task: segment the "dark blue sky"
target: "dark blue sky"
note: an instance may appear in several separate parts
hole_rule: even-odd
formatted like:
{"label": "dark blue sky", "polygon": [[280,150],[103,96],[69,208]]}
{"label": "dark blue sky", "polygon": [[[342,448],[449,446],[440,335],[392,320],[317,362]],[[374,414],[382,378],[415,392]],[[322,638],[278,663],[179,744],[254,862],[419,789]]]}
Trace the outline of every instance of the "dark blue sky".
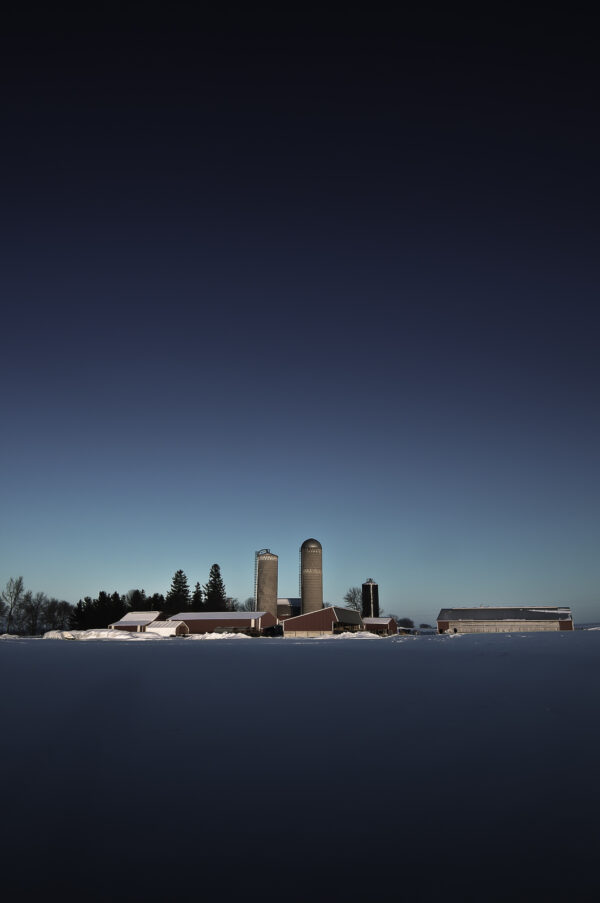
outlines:
{"label": "dark blue sky", "polygon": [[22,573],[28,586],[74,601],[102,589],[165,591],[176,568],[205,583],[212,561],[220,562],[228,592],[243,599],[252,592],[254,549],[269,547],[280,556],[280,595],[296,595],[299,545],[310,535],[323,542],[325,598],[334,601],[369,576],[379,581],[384,608],[431,622],[443,604],[569,602],[580,619],[598,618],[598,280],[597,69],[590,22],[522,13],[519,21],[434,17],[403,21],[263,20],[230,10],[230,21],[165,19],[158,4],[137,20],[98,15],[95,21],[50,21],[41,14],[10,25],[1,43],[4,115],[2,220],[3,413],[0,582]]}

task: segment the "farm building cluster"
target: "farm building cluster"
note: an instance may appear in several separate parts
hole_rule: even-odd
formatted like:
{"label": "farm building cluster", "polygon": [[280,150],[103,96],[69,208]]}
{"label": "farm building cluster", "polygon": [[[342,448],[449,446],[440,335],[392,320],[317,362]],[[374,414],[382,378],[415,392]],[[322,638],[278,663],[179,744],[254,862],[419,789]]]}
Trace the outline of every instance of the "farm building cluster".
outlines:
{"label": "farm building cluster", "polygon": [[398,634],[398,625],[393,617],[362,618],[360,612],[332,605],[318,611],[277,619],[270,612],[258,611],[194,612],[182,612],[163,620],[161,611],[129,612],[118,621],[108,625],[110,629],[127,631],[156,633],[162,636],[187,636],[191,634],[222,633],[242,633],[253,636],[315,637],[350,632],[368,631],[383,636]]}
{"label": "farm building cluster", "polygon": [[[254,611],[186,611],[164,618],[160,611],[132,612],[108,626],[115,630],[149,632],[163,636],[187,636],[191,634],[242,633],[254,636],[315,637],[347,633],[367,632],[381,636],[414,632],[409,628],[400,627],[395,617],[380,615],[378,584],[370,578],[363,583],[355,608],[346,608],[335,605],[325,605],[323,601],[322,546],[318,540],[311,538],[303,542],[300,548],[299,598],[278,598],[278,556],[266,548],[255,552]],[[545,631],[574,630],[570,608],[544,606],[522,607],[507,606],[501,607],[442,608],[437,619],[437,633],[501,633],[521,631]]]}
{"label": "farm building cluster", "polygon": [[[290,599],[285,599],[286,613],[277,618],[269,611],[181,612],[164,620],[160,611],[128,612],[122,619],[109,625],[110,629],[153,633],[162,636],[187,636],[191,634],[224,633],[242,633],[252,636],[315,637],[347,633],[367,632],[381,636],[392,636],[401,633],[414,633],[411,629],[399,627],[395,617],[365,617],[357,610],[334,606],[330,606],[303,614],[290,614]],[[437,633],[494,633],[574,630],[571,609],[563,607],[483,607],[441,609],[437,621]]]}

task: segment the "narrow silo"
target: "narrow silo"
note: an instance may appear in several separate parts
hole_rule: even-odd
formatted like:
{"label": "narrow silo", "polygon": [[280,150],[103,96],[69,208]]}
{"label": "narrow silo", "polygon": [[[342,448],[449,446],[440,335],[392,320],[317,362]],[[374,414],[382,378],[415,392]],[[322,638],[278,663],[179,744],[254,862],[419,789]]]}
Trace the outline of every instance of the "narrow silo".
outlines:
{"label": "narrow silo", "polygon": [[378,584],[369,578],[366,582],[362,584],[362,617],[379,617],[379,605]]}
{"label": "narrow silo", "polygon": [[278,556],[271,553],[269,549],[263,549],[255,553],[255,610],[269,612],[277,619],[278,573]]}
{"label": "narrow silo", "polygon": [[323,609],[322,557],[322,545],[316,540],[312,538],[305,540],[300,549],[300,589],[302,614]]}

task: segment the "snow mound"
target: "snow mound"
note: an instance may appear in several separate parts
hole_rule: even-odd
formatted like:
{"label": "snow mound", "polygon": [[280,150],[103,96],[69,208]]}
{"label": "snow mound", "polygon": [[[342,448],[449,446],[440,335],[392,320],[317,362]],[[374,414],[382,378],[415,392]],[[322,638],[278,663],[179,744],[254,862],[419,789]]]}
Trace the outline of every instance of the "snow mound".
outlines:
{"label": "snow mound", "polygon": [[233,639],[252,639],[247,634],[239,633],[215,633],[191,634],[185,639],[192,640],[210,640]]}
{"label": "snow mound", "polygon": [[378,639],[382,638],[373,633],[366,631],[361,631],[356,633],[348,632],[343,632],[338,634],[328,635],[318,638],[321,639]]}
{"label": "snow mound", "polygon": [[160,638],[155,634],[151,635],[135,632],[122,630],[102,629],[91,629],[89,630],[72,630],[68,631],[54,630],[46,632],[43,636],[44,639],[79,640],[113,640],[124,641],[155,640]]}
{"label": "snow mound", "polygon": [[0,634],[0,640],[7,640],[20,639],[21,637],[17,635],[13,634],[3,633],[5,634]]}

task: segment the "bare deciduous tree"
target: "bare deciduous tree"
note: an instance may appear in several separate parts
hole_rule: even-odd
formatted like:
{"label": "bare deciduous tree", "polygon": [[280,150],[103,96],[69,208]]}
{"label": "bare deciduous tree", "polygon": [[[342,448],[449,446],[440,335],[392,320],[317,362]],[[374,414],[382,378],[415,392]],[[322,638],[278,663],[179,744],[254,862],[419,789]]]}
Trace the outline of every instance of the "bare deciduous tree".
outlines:
{"label": "bare deciduous tree", "polygon": [[346,608],[358,611],[362,611],[362,591],[361,587],[350,587],[344,596],[343,599]]}
{"label": "bare deciduous tree", "polygon": [[16,578],[10,578],[7,583],[5,588],[2,592],[2,598],[6,606],[6,632],[10,633],[15,613],[24,598],[24,585],[23,576]]}
{"label": "bare deciduous tree", "polygon": [[35,636],[42,632],[45,619],[45,610],[48,603],[47,596],[42,592],[38,592],[34,595],[31,591],[26,591],[15,613],[15,620],[18,626],[18,632],[30,636]]}
{"label": "bare deciduous tree", "polygon": [[73,607],[67,602],[63,600],[61,601],[55,598],[50,598],[46,604],[44,613],[46,630],[65,630],[69,628],[73,611]]}

